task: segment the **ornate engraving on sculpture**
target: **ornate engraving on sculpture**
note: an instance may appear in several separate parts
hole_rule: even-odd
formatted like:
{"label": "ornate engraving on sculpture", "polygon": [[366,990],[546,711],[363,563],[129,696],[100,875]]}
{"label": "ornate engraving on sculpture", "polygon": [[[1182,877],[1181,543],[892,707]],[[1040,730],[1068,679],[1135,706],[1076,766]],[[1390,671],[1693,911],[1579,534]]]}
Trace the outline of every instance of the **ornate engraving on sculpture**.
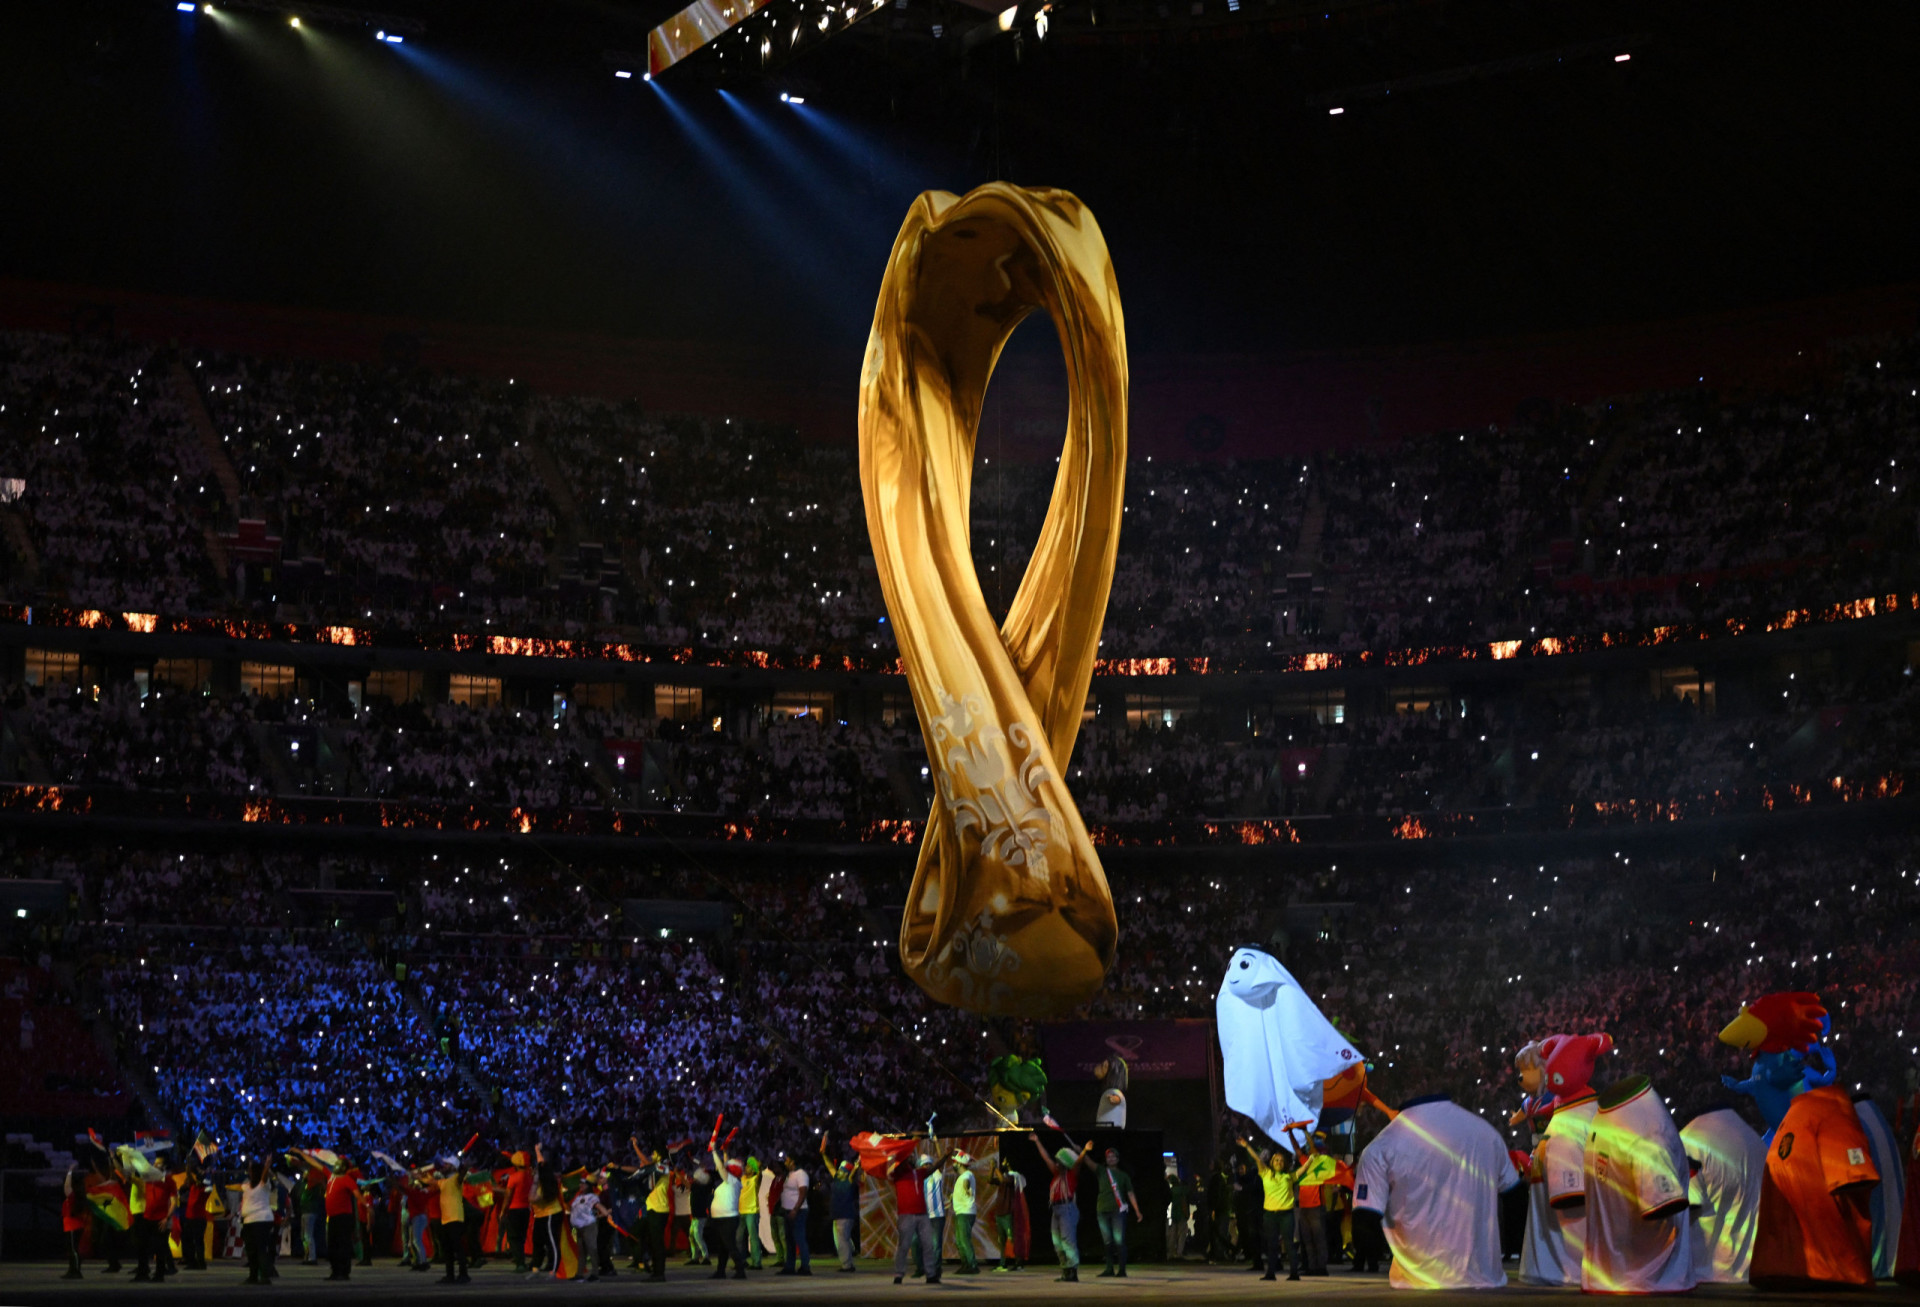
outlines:
{"label": "ornate engraving on sculpture", "polygon": [[[1015,721],[1003,732],[982,723],[978,699],[959,703],[941,693],[948,710],[934,721],[932,748],[942,756],[943,765],[937,772],[940,797],[954,817],[955,832],[969,853],[1013,869],[1022,886],[1021,898],[1029,897],[1024,881],[1037,881],[1042,894],[1048,881],[1047,851],[1052,822],[1034,790],[1049,777],[1044,763],[1036,756],[1024,725]],[[1011,748],[1018,747],[1026,761],[1016,762]]]}
{"label": "ornate engraving on sculpture", "polygon": [[[1089,211],[1068,193],[992,184],[962,197],[931,191],[913,203],[889,260],[864,361],[860,405],[861,476],[877,570],[928,750],[935,795],[902,925],[901,956],[907,973],[939,1000],[986,1013],[1041,1015],[1069,1010],[1097,992],[1112,958],[1118,928],[1106,878],[1063,780],[1086,700],[1117,549],[1126,448],[1126,356],[1119,297],[1105,243]],[[971,561],[968,518],[975,434],[985,391],[1000,350],[1019,322],[1035,309],[1048,312],[1061,340],[1070,391],[1068,429],[1049,511],[1005,623],[994,624]]]}

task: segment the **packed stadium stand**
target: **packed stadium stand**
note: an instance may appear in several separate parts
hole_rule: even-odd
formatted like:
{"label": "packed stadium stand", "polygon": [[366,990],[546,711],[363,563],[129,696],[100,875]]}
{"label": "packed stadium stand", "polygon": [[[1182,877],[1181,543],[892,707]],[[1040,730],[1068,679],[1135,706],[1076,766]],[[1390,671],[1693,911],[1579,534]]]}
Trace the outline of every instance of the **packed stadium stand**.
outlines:
{"label": "packed stadium stand", "polygon": [[[0,548],[0,854],[12,903],[3,1021],[25,1052],[4,1088],[8,1113],[54,1131],[102,1116],[210,1131],[241,1149],[322,1136],[352,1147],[425,1146],[449,1124],[541,1134],[567,1155],[595,1158],[634,1131],[675,1138],[724,1111],[762,1148],[808,1145],[816,1133],[973,1117],[987,1059],[1036,1044],[1037,1028],[938,1008],[901,974],[894,942],[931,783],[866,545],[854,455],[768,426],[410,371],[15,333],[0,339]],[[1817,988],[1833,1011],[1848,1080],[1889,1099],[1913,1091],[1920,861],[1905,787],[1916,768],[1916,518],[1903,477],[1920,455],[1920,341],[1865,345],[1817,390],[1774,394],[1660,393],[1536,410],[1507,427],[1265,462],[1135,462],[1101,659],[1067,779],[1101,849],[1121,916],[1120,958],[1091,1017],[1207,1016],[1227,952],[1249,940],[1275,950],[1369,1055],[1388,1097],[1444,1088],[1505,1126],[1516,1042],[1543,1028],[1609,1028],[1621,1069],[1653,1072],[1678,1109],[1705,1105],[1732,1062],[1713,1034],[1762,988]],[[1050,465],[981,463],[973,551],[988,600],[1005,605],[1046,502]]]}

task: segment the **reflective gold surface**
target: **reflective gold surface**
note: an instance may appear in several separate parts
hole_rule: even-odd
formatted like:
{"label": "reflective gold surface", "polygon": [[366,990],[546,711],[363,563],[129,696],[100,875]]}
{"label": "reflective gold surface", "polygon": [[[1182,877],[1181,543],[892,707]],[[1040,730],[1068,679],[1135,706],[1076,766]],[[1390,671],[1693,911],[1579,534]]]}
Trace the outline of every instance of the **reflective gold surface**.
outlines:
{"label": "reflective gold surface", "polygon": [[[859,421],[863,495],[879,577],[925,739],[936,793],[902,927],[901,956],[907,972],[937,1000],[989,1015],[1045,1015],[1068,1011],[1096,993],[1112,960],[1118,927],[1105,875],[1063,778],[1081,720],[1114,569],[1125,473],[1127,368],[1122,314],[1107,245],[1089,210],[1067,192],[994,183],[960,197],[932,191],[916,199],[893,246],[863,367]],[[1050,314],[1062,343],[1070,396],[1068,430],[1050,505],[1029,565],[1003,626],[995,627],[971,559],[969,511],[976,429],[988,382],[1003,345],[1021,320],[1037,309]]]}

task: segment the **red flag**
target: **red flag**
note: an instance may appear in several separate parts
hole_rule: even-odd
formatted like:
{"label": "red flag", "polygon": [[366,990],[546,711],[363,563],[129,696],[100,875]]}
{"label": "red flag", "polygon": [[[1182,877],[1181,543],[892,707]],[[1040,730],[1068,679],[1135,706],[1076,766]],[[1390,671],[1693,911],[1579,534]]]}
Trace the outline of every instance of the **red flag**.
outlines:
{"label": "red flag", "polygon": [[884,1182],[888,1170],[894,1163],[913,1154],[916,1142],[913,1138],[906,1136],[883,1135],[877,1132],[864,1132],[853,1136],[850,1142],[858,1153],[860,1169]]}

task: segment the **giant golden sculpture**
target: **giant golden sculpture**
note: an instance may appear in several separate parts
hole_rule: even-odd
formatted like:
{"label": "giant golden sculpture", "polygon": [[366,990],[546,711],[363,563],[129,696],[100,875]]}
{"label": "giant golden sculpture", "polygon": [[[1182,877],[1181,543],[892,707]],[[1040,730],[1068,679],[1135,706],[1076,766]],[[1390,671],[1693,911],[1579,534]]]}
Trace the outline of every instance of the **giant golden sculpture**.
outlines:
{"label": "giant golden sculpture", "polygon": [[[1044,1015],[1068,1011],[1096,993],[1112,960],[1118,926],[1104,872],[1064,780],[1085,704],[1115,564],[1126,459],[1127,366],[1121,305],[1105,240],[1087,207],[1067,192],[994,183],[965,195],[925,192],[914,202],[893,247],[878,301],[862,374],[859,419],[862,487],[879,578],[927,747],[936,791],[902,925],[901,958],[909,975],[941,1002],[990,1015]],[[970,556],[970,494],[976,430],[987,385],[1002,348],[1020,321],[1037,308],[1049,313],[1062,343],[1070,394],[1066,440],[1045,523],[1005,623],[996,628]]]}

